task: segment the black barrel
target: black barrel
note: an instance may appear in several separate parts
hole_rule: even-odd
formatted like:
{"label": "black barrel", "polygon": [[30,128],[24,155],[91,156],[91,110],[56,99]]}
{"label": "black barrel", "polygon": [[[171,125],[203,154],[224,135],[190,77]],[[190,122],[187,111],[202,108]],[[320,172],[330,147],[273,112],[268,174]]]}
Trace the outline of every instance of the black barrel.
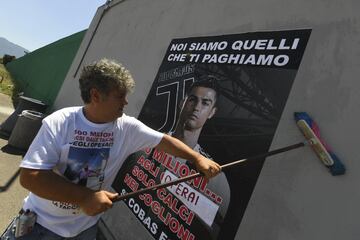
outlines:
{"label": "black barrel", "polygon": [[14,128],[12,132],[8,141],[8,145],[9,145],[16,148],[24,150],[27,150],[38,132],[42,124],[42,119],[46,116],[42,113],[30,110],[24,110],[19,116],[17,120]]}
{"label": "black barrel", "polygon": [[15,126],[18,116],[25,110],[29,110],[36,111],[41,113],[45,113],[47,106],[46,104],[39,100],[23,96],[19,96],[19,102],[15,110],[0,126],[0,130],[1,134],[6,136],[9,137]]}

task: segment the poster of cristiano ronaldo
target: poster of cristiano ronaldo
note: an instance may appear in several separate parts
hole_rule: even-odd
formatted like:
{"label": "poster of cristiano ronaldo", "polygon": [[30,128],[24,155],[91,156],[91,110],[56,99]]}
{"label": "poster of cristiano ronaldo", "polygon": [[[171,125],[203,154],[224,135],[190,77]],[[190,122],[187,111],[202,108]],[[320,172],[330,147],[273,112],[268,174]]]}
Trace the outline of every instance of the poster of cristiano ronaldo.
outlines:
{"label": "poster of cristiano ronaldo", "polygon": [[[260,32],[214,36],[210,36],[175,39],[171,41],[139,116],[139,119],[149,126],[177,138],[195,150],[219,163],[220,165],[268,151],[307,44],[311,31],[310,29]],[[201,177],[189,181],[134,197],[125,200],[125,204],[154,239],[180,239],[184,240],[203,239],[233,239],[240,224],[265,159],[260,159],[246,163],[240,167],[228,169],[207,182]],[[190,162],[154,149],[145,149],[128,157],[124,163],[112,186],[118,193],[123,194],[186,176],[195,172],[195,168]]]}

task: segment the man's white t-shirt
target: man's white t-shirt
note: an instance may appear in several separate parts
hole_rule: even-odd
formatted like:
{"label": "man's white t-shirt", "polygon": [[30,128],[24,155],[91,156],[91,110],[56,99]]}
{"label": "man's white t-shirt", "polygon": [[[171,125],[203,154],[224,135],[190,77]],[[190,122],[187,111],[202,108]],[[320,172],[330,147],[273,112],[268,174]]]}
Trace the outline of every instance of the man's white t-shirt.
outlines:
{"label": "man's white t-shirt", "polygon": [[[124,160],[131,154],[147,147],[153,148],[161,141],[163,134],[148,127],[136,119],[125,115],[112,122],[101,124],[95,124],[86,119],[81,107],[69,107],[58,111],[45,118],[42,126],[21,163],[20,167],[34,169],[50,169],[74,183],[96,190],[103,189],[108,190]],[[61,202],[47,200],[32,193],[24,200],[24,209],[31,209],[37,213],[37,223],[64,237],[72,237],[92,226],[98,221],[100,214],[94,217],[85,215],[78,206]]]}

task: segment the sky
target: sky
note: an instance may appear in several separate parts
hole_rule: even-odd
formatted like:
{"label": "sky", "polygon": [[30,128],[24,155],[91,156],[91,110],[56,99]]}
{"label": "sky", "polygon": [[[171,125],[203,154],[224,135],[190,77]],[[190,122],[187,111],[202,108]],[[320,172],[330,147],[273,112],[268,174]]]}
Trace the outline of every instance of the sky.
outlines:
{"label": "sky", "polygon": [[6,38],[7,40],[20,46],[30,51],[35,50],[58,40],[88,28],[97,10],[97,8],[105,4],[106,0],[0,0],[0,7],[1,11],[0,18],[0,37]]}

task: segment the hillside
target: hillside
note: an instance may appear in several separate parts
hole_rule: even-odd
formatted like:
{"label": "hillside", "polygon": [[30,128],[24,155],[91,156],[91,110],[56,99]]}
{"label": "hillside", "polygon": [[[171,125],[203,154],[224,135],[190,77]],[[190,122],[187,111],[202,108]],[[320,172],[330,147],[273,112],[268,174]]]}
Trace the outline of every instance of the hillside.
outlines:
{"label": "hillside", "polygon": [[13,86],[13,81],[10,74],[6,69],[3,64],[0,63],[0,93],[2,93],[11,96],[13,91],[14,85]]}
{"label": "hillside", "polygon": [[29,52],[28,50],[20,46],[13,43],[2,37],[0,37],[0,55],[1,57],[5,54],[16,56],[16,58],[18,58],[24,55],[25,55],[25,51],[28,52]]}

